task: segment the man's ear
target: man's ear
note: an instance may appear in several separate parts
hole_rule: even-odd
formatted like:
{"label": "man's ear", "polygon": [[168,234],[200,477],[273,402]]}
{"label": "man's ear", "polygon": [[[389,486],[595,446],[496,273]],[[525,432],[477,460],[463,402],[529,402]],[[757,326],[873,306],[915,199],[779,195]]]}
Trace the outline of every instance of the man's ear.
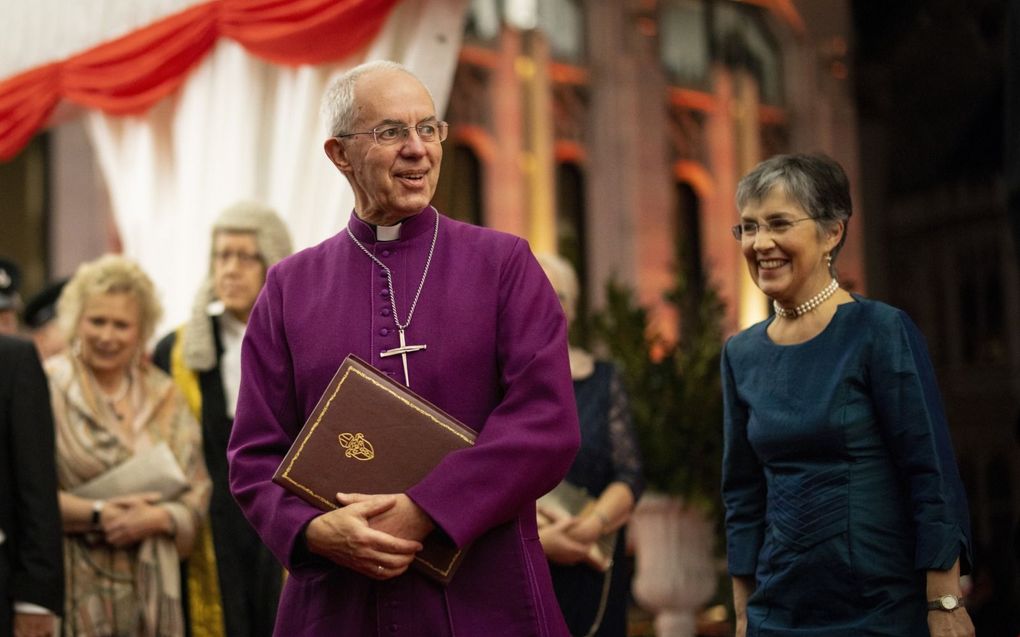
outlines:
{"label": "man's ear", "polygon": [[327,156],[334,165],[342,172],[348,172],[351,166],[346,150],[342,142],[338,138],[330,137],[324,143],[324,150]]}

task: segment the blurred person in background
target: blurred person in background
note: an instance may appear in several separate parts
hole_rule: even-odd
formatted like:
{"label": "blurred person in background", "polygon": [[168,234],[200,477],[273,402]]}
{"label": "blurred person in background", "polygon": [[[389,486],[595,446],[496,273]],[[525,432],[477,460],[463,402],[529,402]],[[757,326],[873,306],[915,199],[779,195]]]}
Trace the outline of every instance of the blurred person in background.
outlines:
{"label": "blurred person in background", "polygon": [[[79,267],[62,292],[58,304],[58,319],[71,347],[46,362],[55,423],[58,490],[65,537],[64,547],[67,595],[64,625],[67,634],[86,637],[143,635],[176,636],[185,634],[181,602],[180,559],[189,553],[206,512],[210,487],[202,456],[199,427],[169,376],[146,362],[143,351],[162,311],[151,280],[134,262],[120,256],[107,255]],[[181,487],[172,491],[117,491],[96,499],[73,494],[114,471],[129,484],[144,480],[160,485],[172,484],[179,475]],[[169,464],[154,462],[160,447],[169,449]],[[136,457],[146,459],[141,467],[127,462]]]}
{"label": "blurred person in background", "polygon": [[23,313],[23,325],[35,344],[40,356],[44,360],[62,351],[67,345],[65,338],[56,320],[56,305],[63,287],[66,283],[66,279],[61,279],[49,284],[26,302]]}
{"label": "blurred person in background", "polygon": [[[555,592],[571,633],[576,636],[623,637],[627,632],[627,610],[630,582],[625,553],[626,543],[625,526],[644,487],[640,452],[621,378],[612,363],[598,360],[588,351],[570,345],[569,360],[581,431],[581,447],[564,481],[583,490],[593,501],[579,515],[570,515],[538,505],[539,535],[550,566]],[[579,290],[576,273],[568,261],[556,255],[543,254],[536,257],[551,281],[570,324],[575,320]],[[612,555],[591,558],[597,539],[618,530]]]}
{"label": "blurred person in background", "polygon": [[209,274],[198,290],[189,322],[159,341],[153,361],[172,376],[201,425],[204,457],[212,485],[208,524],[204,529],[188,562],[186,584],[190,627],[194,637],[225,635],[232,637],[271,636],[283,578],[282,567],[269,550],[265,547],[229,492],[226,450],[233,423],[240,382],[241,344],[248,317],[263,285],[267,268],[291,253],[291,240],[285,224],[273,210],[261,203],[243,200],[223,210],[213,224]]}
{"label": "blurred person in background", "polygon": [[14,335],[18,333],[18,312],[20,308],[20,297],[18,293],[20,282],[20,270],[15,263],[6,259],[0,258],[0,334]]}
{"label": "blurred person in background", "polygon": [[834,263],[844,242],[852,209],[848,179],[840,165],[824,155],[778,155],[759,164],[738,183],[736,198],[740,219],[733,229],[755,283],[772,301],[775,315],[731,337],[724,347],[721,365],[724,401],[723,499],[738,637],[829,637],[834,635],[916,637],[973,636],[974,629],[961,597],[960,571],[972,562],[968,510],[933,369],[921,332],[903,311],[843,290],[838,285]]}

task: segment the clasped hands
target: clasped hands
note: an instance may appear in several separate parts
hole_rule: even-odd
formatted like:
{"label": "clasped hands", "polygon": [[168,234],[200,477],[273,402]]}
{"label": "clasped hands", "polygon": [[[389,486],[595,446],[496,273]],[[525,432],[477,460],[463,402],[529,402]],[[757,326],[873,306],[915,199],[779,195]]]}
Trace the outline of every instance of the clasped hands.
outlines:
{"label": "clasped hands", "polygon": [[311,552],[368,577],[379,580],[391,579],[404,573],[422,548],[424,539],[436,527],[428,515],[405,494],[390,494],[374,495],[337,493],[337,500],[341,508],[320,515],[310,522],[305,533],[307,545]]}
{"label": "clasped hands", "polygon": [[121,548],[134,545],[149,537],[163,533],[168,533],[172,525],[169,512],[156,504],[162,499],[158,492],[143,492],[127,495],[114,497],[105,501],[100,518],[100,528],[106,542],[115,547]]}
{"label": "clasped hands", "polygon": [[572,565],[584,562],[599,570],[603,569],[604,565],[595,563],[592,557],[594,544],[602,534],[602,522],[594,515],[573,516],[566,512],[558,509],[539,506],[537,510],[539,536],[545,554],[553,562],[566,565]]}

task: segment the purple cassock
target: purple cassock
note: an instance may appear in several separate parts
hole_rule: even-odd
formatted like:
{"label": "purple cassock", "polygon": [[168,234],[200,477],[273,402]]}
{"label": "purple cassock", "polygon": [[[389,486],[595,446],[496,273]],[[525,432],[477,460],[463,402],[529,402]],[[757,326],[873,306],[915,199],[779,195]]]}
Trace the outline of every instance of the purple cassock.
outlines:
{"label": "purple cassock", "polygon": [[403,323],[419,285],[438,217],[438,237],[427,278],[406,335],[407,344],[425,344],[428,348],[407,355],[410,383],[414,390],[478,432],[476,446],[453,453],[407,493],[458,546],[471,546],[453,580],[444,588],[413,570],[381,583],[307,553],[302,530],[320,511],[271,482],[271,477],[342,360],[352,352],[403,383],[401,356],[381,357],[379,353],[399,346],[384,271],[343,232],[272,267],[249,320],[242,352],[242,384],[228,452],[232,493],[262,539],[289,571],[277,618],[276,635],[386,635],[472,637],[567,636],[537,532],[534,501],[562,480],[579,445],[579,430],[567,355],[566,322],[556,295],[524,239],[455,221],[428,208],[403,222],[398,240],[377,242],[373,228],[352,214],[348,227],[368,250],[392,271],[398,313]]}

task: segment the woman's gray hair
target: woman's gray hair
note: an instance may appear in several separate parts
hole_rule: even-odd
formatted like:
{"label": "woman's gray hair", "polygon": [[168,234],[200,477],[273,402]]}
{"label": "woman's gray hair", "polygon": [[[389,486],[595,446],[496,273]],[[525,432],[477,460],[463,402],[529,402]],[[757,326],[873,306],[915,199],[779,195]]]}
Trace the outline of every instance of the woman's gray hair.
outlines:
{"label": "woman's gray hair", "polygon": [[569,324],[576,318],[576,308],[580,290],[577,274],[572,264],[562,256],[550,253],[540,253],[535,255],[538,262],[545,272],[562,304]]}
{"label": "woman's gray hair", "polygon": [[127,293],[137,301],[139,310],[139,347],[143,348],[153,333],[163,311],[152,281],[136,262],[117,254],[106,254],[93,261],[82,264],[64,287],[58,301],[57,319],[61,330],[71,343],[76,339],[79,323],[87,301],[97,295]]}
{"label": "woman's gray hair", "polygon": [[[418,79],[416,75],[408,68],[402,64],[387,60],[377,60],[364,63],[346,71],[331,82],[324,93],[321,110],[323,119],[327,122],[327,134],[331,137],[335,137],[352,132],[356,117],[355,88],[358,78],[368,73],[385,70],[400,71]],[[431,100],[432,95],[427,86],[425,88]]]}
{"label": "woman's gray hair", "polygon": [[833,229],[840,221],[843,225],[843,235],[830,256],[835,261],[846,239],[852,208],[849,180],[840,164],[828,156],[819,154],[788,154],[774,156],[760,163],[739,181],[736,192],[736,203],[739,211],[750,204],[762,201],[777,187],[781,187],[787,196],[796,202],[825,229]]}

